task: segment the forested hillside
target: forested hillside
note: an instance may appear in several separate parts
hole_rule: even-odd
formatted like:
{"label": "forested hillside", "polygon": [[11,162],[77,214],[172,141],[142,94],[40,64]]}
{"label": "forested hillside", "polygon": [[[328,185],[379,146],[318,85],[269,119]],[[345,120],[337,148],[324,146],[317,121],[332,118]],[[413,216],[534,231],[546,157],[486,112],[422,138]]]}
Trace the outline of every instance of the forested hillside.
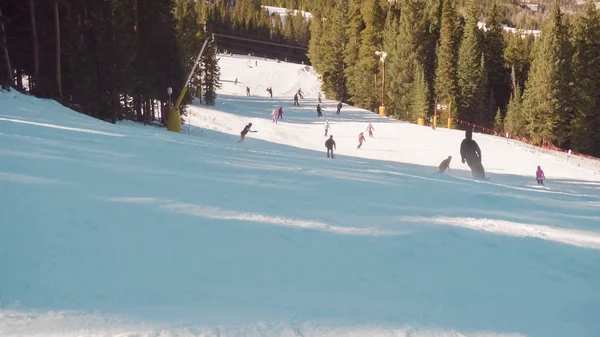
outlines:
{"label": "forested hillside", "polygon": [[[373,0],[338,0],[333,7],[322,12],[316,9],[311,25],[310,58],[315,68],[323,77],[323,87],[328,97],[350,102],[355,105],[374,111],[384,102],[387,114],[413,123],[419,118],[427,119],[434,114],[435,101],[449,107],[450,116],[455,127],[471,127],[475,124],[486,132],[507,132],[514,137],[524,138],[535,144],[562,147],[599,156],[600,149],[600,15],[593,2],[589,0],[583,13],[567,15],[561,11],[557,1],[549,9],[539,37],[504,32],[502,27],[503,17],[500,2],[494,1],[483,11],[478,0],[469,0],[460,7],[452,0],[408,0],[400,2]],[[437,112],[446,124],[448,110]],[[486,22],[487,30],[480,30],[477,25],[479,20]],[[382,61],[375,51],[386,51],[387,57]],[[385,89],[381,84],[385,64]]]}

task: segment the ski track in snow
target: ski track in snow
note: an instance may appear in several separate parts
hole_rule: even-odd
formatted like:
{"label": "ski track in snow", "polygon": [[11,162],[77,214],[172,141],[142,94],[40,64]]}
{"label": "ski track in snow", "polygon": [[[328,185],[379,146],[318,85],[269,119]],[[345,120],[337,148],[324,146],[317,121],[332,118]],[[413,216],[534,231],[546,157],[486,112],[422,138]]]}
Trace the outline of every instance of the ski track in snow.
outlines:
{"label": "ski track in snow", "polygon": [[[324,118],[317,118],[315,109],[321,85],[312,67],[240,55],[220,56],[223,85],[214,108],[190,104],[181,135],[127,121],[113,125],[73,112],[52,100],[41,100],[12,91],[0,91],[0,311],[0,336],[82,336],[325,337],[347,336],[476,337],[597,337],[600,333],[600,262],[600,167],[598,162],[542,152],[522,143],[476,133],[490,181],[473,181],[458,152],[463,132],[399,122],[344,104],[341,115],[335,115],[335,101],[323,99]],[[335,160],[325,158],[323,121],[328,118],[337,145]],[[371,122],[376,134],[356,150],[357,136]],[[545,187],[535,186],[534,171],[540,164],[548,177]],[[452,154],[451,170],[442,175],[436,173],[438,162]],[[269,115],[273,106],[284,108],[284,119],[273,125]],[[250,121],[256,131],[238,145],[239,132]],[[292,106],[292,96],[301,87],[305,94],[298,107]],[[267,97],[266,87],[273,87],[274,98]],[[252,97],[245,97],[245,86],[250,86]]]}

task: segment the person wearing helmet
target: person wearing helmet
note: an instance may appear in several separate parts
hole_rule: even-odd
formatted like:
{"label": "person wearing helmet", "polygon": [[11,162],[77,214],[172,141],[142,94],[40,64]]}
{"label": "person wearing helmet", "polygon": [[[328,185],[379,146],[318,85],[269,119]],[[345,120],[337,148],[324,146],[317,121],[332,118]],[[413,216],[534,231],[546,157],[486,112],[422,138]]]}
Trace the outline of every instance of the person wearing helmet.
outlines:
{"label": "person wearing helmet", "polygon": [[252,132],[254,133],[258,131],[255,131],[249,129],[252,127],[252,123],[249,123],[249,124],[245,126],[243,130],[241,132],[241,137],[239,141],[237,142],[239,143],[243,141],[244,141],[245,137],[248,132]]}
{"label": "person wearing helmet", "polygon": [[472,172],[473,178],[480,178],[485,179],[485,171],[482,165],[482,158],[481,151],[478,145],[472,138],[472,130],[467,130],[465,133],[465,139],[461,142],[460,149],[461,158],[463,164],[466,162]]}
{"label": "person wearing helmet", "polygon": [[445,170],[450,170],[449,166],[452,159],[452,156],[448,156],[448,158],[444,160],[440,163],[438,167],[440,175],[441,174],[443,174]]}

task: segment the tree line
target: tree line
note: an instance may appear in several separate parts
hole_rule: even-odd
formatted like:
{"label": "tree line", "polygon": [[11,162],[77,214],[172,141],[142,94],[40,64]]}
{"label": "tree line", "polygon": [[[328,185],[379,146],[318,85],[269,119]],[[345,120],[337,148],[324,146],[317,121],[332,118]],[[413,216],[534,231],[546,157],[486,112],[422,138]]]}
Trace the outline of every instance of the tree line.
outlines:
{"label": "tree line", "polygon": [[[466,0],[461,8],[454,0],[406,0],[399,2],[376,0],[335,0],[332,8],[316,9],[310,28],[309,56],[314,67],[321,74],[326,95],[373,111],[382,103],[382,69],[385,65],[385,88],[383,100],[388,114],[403,120],[411,121],[432,116],[435,102],[451,105],[452,121],[458,119],[527,139],[538,145],[552,145],[600,157],[600,16],[593,1],[588,1],[584,12],[567,16],[561,12],[558,1],[552,3],[539,38],[504,31],[502,25],[504,19],[499,2],[494,0],[483,12],[477,0]],[[386,51],[387,57],[382,61],[375,51]],[[480,20],[486,21],[486,30],[477,27]]]}
{"label": "tree line", "polygon": [[[26,91],[38,97],[55,99],[63,104],[88,115],[113,122],[123,118],[141,121],[151,121],[161,111],[163,119],[167,119],[169,98],[167,88],[171,87],[174,101],[180,92],[192,63],[201,47],[206,33],[201,23],[207,14],[203,12],[181,12],[181,4],[187,1],[159,0],[54,0],[50,1],[28,0],[5,0],[0,6],[0,83],[4,87],[13,87],[21,91]],[[218,85],[218,66],[214,52],[207,52],[195,77],[195,86],[202,85],[206,104],[214,103],[216,85]],[[216,43],[208,47],[216,52]],[[204,5],[194,10],[208,10]]]}

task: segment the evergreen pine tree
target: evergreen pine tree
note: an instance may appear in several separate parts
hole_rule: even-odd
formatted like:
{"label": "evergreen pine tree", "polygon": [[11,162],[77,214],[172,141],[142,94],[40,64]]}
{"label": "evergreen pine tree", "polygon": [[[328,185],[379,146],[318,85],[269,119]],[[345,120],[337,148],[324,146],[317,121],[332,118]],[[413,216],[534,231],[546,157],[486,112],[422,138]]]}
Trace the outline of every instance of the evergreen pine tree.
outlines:
{"label": "evergreen pine tree", "polygon": [[497,106],[492,107],[492,114],[500,106],[503,110],[506,105],[510,94],[510,88],[508,84],[508,79],[503,57],[505,45],[503,29],[501,24],[502,18],[500,9],[498,5],[498,0],[493,0],[488,14],[486,18],[486,30],[484,40],[484,51],[486,63],[485,66],[490,87],[490,93]]}
{"label": "evergreen pine tree", "polygon": [[348,9],[348,23],[346,32],[347,42],[345,46],[343,54],[345,67],[344,71],[349,97],[349,103],[357,103],[351,98],[358,89],[358,85],[359,77],[356,76],[357,63],[359,56],[359,48],[361,44],[361,36],[360,34],[364,27],[364,24],[361,13],[361,0],[349,0]]}
{"label": "evergreen pine tree", "polygon": [[564,24],[563,16],[559,8],[558,3],[554,3],[551,13],[551,17],[545,25],[539,42],[536,48],[525,90],[523,100],[523,106],[527,122],[527,131],[532,140],[538,144],[549,144],[556,141],[561,146],[570,136],[570,127],[573,116],[572,100],[572,81],[570,49],[567,28]]}
{"label": "evergreen pine tree", "polygon": [[330,18],[326,23],[326,31],[322,38],[323,44],[323,64],[322,68],[323,82],[323,89],[328,97],[334,98],[344,102],[347,98],[347,90],[344,72],[345,66],[342,52],[347,42],[346,32],[347,28],[346,18],[348,10],[347,2],[344,0],[336,0],[336,4],[333,10],[330,14]]}
{"label": "evergreen pine tree", "polygon": [[457,61],[458,55],[456,47],[458,38],[457,33],[457,23],[458,19],[456,14],[453,0],[443,0],[442,15],[439,44],[437,48],[437,61],[435,81],[435,99],[439,102],[453,105],[452,114],[456,116],[457,74]]}
{"label": "evergreen pine tree", "polygon": [[358,58],[354,75],[355,87],[351,89],[350,93],[352,101],[358,106],[371,110],[375,110],[380,92],[380,88],[375,88],[374,83],[375,74],[379,73],[379,57],[374,54],[382,45],[382,33],[385,16],[380,0],[366,0],[362,7],[361,12],[365,27],[360,33],[361,41],[358,52]]}
{"label": "evergreen pine tree", "polygon": [[481,36],[477,24],[477,0],[469,0],[467,10],[467,15],[465,27],[461,45],[460,44],[457,72],[459,95],[458,115],[460,119],[474,123],[483,118],[478,117],[482,113],[481,94],[482,76],[481,61],[482,57]]}
{"label": "evergreen pine tree", "polygon": [[204,102],[208,105],[215,105],[217,95],[216,90],[221,87],[220,76],[220,67],[218,63],[217,52],[217,47],[214,40],[207,44],[206,49],[202,57],[202,61],[203,75],[202,82],[204,86]]}
{"label": "evergreen pine tree", "polygon": [[412,85],[410,99],[411,97],[411,102],[410,109],[411,113],[408,121],[415,121],[419,118],[426,118],[429,114],[429,89],[428,84],[426,80],[424,69],[422,65],[417,65],[415,72],[415,77]]}
{"label": "evergreen pine tree", "polygon": [[511,94],[511,97],[507,106],[507,110],[506,115],[504,119],[504,130],[509,133],[510,136],[515,137],[522,137],[526,135],[526,121],[523,114],[523,110],[521,102],[521,97],[520,86],[516,78],[516,74],[514,66],[511,73],[512,84],[513,90]]}
{"label": "evergreen pine tree", "polygon": [[576,21],[574,36],[574,75],[576,79],[574,90],[577,101],[576,106],[576,115],[573,121],[573,141],[572,146],[574,150],[589,153],[596,156],[600,156],[600,30],[600,14],[593,1],[588,1],[585,13]]}
{"label": "evergreen pine tree", "polygon": [[402,119],[410,119],[413,117],[411,106],[413,100],[412,93],[413,83],[417,67],[423,65],[425,58],[425,47],[423,43],[426,37],[426,33],[424,25],[424,2],[421,0],[406,0],[401,7],[401,17],[399,30],[394,47],[389,53],[391,57],[387,63],[388,73],[394,75],[388,77],[388,90],[390,98],[387,104],[391,112]]}

